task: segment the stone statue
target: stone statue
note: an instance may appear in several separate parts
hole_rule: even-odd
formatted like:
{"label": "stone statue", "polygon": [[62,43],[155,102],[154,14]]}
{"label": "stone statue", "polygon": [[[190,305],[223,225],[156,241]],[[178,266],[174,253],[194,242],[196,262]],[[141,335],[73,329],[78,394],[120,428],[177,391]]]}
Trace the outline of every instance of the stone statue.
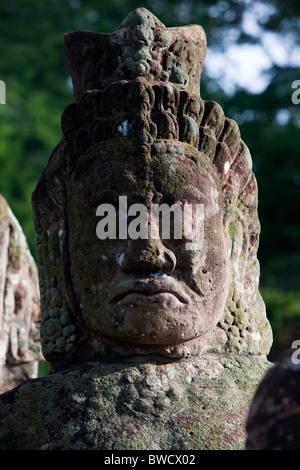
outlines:
{"label": "stone statue", "polygon": [[284,351],[279,357],[276,362],[268,371],[257,388],[249,410],[246,425],[247,434],[246,447],[247,450],[299,450],[300,446],[299,442],[300,428],[299,398],[300,394],[299,340],[295,340],[292,345],[292,349]]}
{"label": "stone statue", "polygon": [[[68,449],[199,449],[244,448],[244,424],[248,406],[258,382],[269,366],[266,356],[271,346],[272,335],[258,287],[259,275],[257,252],[260,227],[257,215],[257,188],[248,149],[241,139],[237,123],[225,117],[219,104],[200,99],[200,77],[206,52],[206,38],[203,29],[197,25],[168,29],[147,10],[140,8],[131,13],[113,34],[80,31],[65,35],[65,52],[74,87],[74,101],[62,114],[63,138],[55,149],[33,194],[33,204],[42,308],[41,337],[43,353],[51,364],[51,376],[25,385],[1,397],[7,406],[28,393],[35,397],[31,418],[44,431],[35,434],[36,424],[20,437],[21,430],[14,429],[19,448]],[[202,239],[200,245],[187,245],[186,237],[165,236],[151,207],[170,207],[202,207]],[[151,234],[147,237],[130,237],[128,224],[139,224],[131,218],[143,207],[148,208],[148,219],[139,219],[141,232],[151,224]],[[113,207],[117,227],[108,226],[106,238],[98,227],[101,216]],[[9,446],[8,430],[14,421],[8,419],[9,424],[0,427],[0,442],[3,448]]]}
{"label": "stone statue", "polygon": [[38,377],[38,362],[42,359],[39,330],[40,320],[40,310],[38,276],[36,265],[31,255],[24,235],[19,223],[12,212],[4,197],[0,194],[0,392],[2,393],[14,387],[24,380]]}

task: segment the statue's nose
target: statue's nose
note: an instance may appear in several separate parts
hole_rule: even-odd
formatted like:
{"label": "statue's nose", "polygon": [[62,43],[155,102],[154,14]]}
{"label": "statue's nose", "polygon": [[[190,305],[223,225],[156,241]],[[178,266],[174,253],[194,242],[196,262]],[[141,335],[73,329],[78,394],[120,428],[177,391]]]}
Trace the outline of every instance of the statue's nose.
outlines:
{"label": "statue's nose", "polygon": [[129,273],[141,273],[146,274],[162,272],[167,274],[172,272],[176,265],[176,258],[173,252],[165,247],[160,240],[142,239],[130,241],[130,248],[125,252],[120,265],[123,271]]}

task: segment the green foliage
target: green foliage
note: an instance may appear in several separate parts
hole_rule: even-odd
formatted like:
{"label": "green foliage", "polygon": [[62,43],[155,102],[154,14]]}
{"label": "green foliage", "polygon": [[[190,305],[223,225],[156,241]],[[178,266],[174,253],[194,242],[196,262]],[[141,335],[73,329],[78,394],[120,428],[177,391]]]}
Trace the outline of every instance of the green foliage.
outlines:
{"label": "green foliage", "polygon": [[276,361],[283,351],[290,349],[294,340],[299,340],[300,336],[300,294],[299,290],[284,290],[280,288],[261,288],[261,294],[265,302],[268,317],[272,327],[274,342],[268,357],[270,361]]}
{"label": "green foliage", "polygon": [[273,334],[276,340],[280,334],[284,321],[288,320],[292,318],[297,318],[300,322],[300,292],[292,290],[286,291],[281,289],[269,288],[262,288],[261,293],[266,305],[268,317],[272,324]]}
{"label": "green foliage", "polygon": [[43,377],[49,375],[50,367],[50,363],[47,361],[42,361],[39,363],[38,370],[38,377]]}

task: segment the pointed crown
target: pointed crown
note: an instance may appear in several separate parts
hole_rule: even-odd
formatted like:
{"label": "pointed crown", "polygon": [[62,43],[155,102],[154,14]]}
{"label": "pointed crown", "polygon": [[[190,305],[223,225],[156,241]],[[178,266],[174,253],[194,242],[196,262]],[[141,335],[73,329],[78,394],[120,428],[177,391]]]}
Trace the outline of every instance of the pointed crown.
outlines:
{"label": "pointed crown", "polygon": [[79,31],[65,34],[64,46],[65,54],[73,82],[74,98],[76,103],[87,90],[102,90],[114,82],[122,80],[133,80],[138,77],[142,77],[152,84],[158,83],[171,83],[177,88],[199,96],[200,84],[200,77],[206,53],[206,36],[202,26],[194,25],[172,28],[166,28],[161,21],[145,8],[138,8],[129,14],[116,31],[110,34],[105,34],[88,31]]}

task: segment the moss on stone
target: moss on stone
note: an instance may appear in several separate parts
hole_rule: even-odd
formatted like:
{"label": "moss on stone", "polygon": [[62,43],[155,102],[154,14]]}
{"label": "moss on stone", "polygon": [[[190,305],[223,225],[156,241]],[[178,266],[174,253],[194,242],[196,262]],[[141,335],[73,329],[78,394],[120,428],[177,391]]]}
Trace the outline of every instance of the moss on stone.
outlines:
{"label": "moss on stone", "polygon": [[200,359],[176,361],[169,363],[157,363],[145,360],[124,364],[87,363],[79,367],[25,383],[16,389],[0,397],[0,449],[118,449],[122,450],[157,449],[189,450],[204,449],[243,449],[245,436],[244,424],[249,404],[258,383],[270,364],[262,358],[253,358],[229,355],[221,356],[209,355]]}

